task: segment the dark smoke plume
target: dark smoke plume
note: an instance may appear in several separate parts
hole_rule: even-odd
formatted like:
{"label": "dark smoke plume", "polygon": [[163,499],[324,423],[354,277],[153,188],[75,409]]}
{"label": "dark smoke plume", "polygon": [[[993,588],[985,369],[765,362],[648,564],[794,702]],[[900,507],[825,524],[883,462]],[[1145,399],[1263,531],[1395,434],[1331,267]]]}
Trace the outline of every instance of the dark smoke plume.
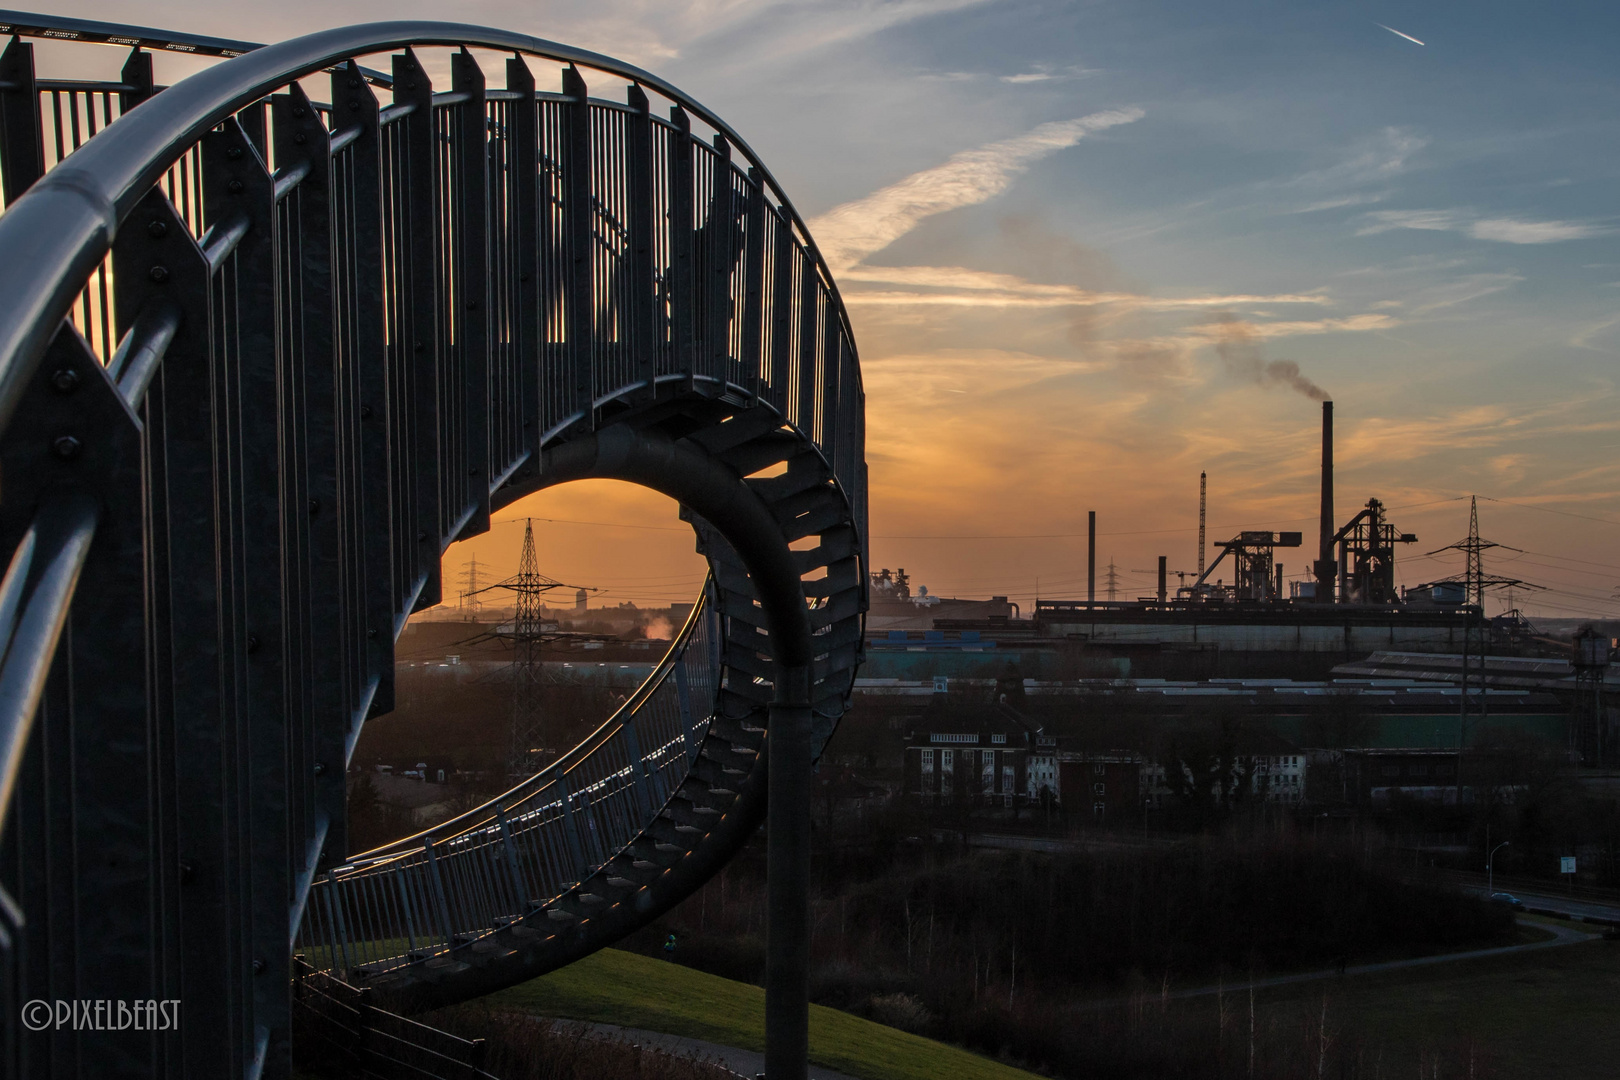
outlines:
{"label": "dark smoke plume", "polygon": [[1261,340],[1249,324],[1228,313],[1217,316],[1217,339],[1214,347],[1229,373],[1258,385],[1284,385],[1313,400],[1324,401],[1331,397],[1327,392],[1302,374],[1298,364],[1290,360],[1265,361]]}

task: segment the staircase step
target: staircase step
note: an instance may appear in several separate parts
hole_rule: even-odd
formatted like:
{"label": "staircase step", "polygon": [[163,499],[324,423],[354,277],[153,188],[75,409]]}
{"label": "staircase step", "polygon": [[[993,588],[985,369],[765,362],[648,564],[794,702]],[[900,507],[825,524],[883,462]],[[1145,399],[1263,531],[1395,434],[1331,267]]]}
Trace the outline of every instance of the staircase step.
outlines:
{"label": "staircase step", "polygon": [[755,408],[737,413],[724,422],[710,426],[686,436],[688,440],[697,443],[716,456],[724,456],[726,452],[749,442],[769,432],[781,429],[783,424],[781,417],[772,410],[765,408]]}
{"label": "staircase step", "polygon": [[747,477],[772,465],[787,461],[803,450],[803,441],[797,436],[789,432],[776,430],[767,432],[747,442],[717,455],[741,475]]}

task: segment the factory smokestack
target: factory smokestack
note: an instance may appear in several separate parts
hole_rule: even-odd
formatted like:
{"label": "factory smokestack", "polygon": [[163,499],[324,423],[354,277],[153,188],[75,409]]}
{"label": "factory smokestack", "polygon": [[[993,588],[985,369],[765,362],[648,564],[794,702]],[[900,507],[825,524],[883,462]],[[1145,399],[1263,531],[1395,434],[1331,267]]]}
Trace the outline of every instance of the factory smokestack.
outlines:
{"label": "factory smokestack", "polygon": [[1205,550],[1206,538],[1205,533],[1206,511],[1207,473],[1201,471],[1200,478],[1199,523],[1198,534],[1198,549],[1197,553],[1199,581],[1201,582],[1205,572]]}
{"label": "factory smokestack", "polygon": [[1095,547],[1096,525],[1096,511],[1088,511],[1088,606],[1094,606],[1095,600]]}
{"label": "factory smokestack", "polygon": [[1158,560],[1158,580],[1157,599],[1160,604],[1164,604],[1167,600],[1167,556],[1159,555]]}
{"label": "factory smokestack", "polygon": [[1332,542],[1335,531],[1335,521],[1333,487],[1333,402],[1327,399],[1322,405],[1322,441],[1319,557],[1314,571],[1317,581],[1317,601],[1330,603],[1333,599],[1336,573]]}

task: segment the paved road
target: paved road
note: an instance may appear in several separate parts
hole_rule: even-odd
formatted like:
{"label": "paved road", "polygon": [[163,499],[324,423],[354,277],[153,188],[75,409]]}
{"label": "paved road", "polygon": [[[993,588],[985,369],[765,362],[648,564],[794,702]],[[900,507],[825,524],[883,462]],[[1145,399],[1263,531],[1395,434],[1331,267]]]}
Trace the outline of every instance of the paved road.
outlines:
{"label": "paved road", "polygon": [[[1245,993],[1251,986],[1257,989],[1347,977],[1503,955],[1595,940],[1602,935],[1560,925],[1546,925],[1545,929],[1551,930],[1556,935],[1553,939],[1525,944],[1459,952],[1395,961],[1348,966],[1342,974],[1334,969],[1278,976],[1224,985],[1208,986],[1177,991],[1164,995],[1167,1000],[1180,1000],[1226,993]],[[1093,1011],[1129,1004],[1129,999],[1117,998],[1088,1003],[1084,1008]]]}
{"label": "paved road", "polygon": [[[1555,912],[1579,918],[1588,918],[1620,923],[1620,904],[1558,894],[1550,892],[1535,892],[1497,888],[1497,892],[1508,891],[1530,908]],[[1480,895],[1485,893],[1484,887],[1465,887],[1465,891]]]}
{"label": "paved road", "polygon": [[[762,1053],[726,1046],[705,1041],[641,1029],[621,1027],[616,1025],[577,1023],[578,1027],[610,1037],[683,1055],[693,1055],[703,1060],[715,1062],[750,1080],[764,1072],[764,1057]],[[809,1069],[810,1080],[858,1080],[853,1076],[812,1064]],[[558,1021],[558,1026],[574,1026],[575,1022]]]}
{"label": "paved road", "polygon": [[936,840],[959,839],[968,847],[1053,853],[1074,853],[1090,851],[1118,851],[1176,847],[1184,838],[1147,835],[1113,834],[1101,834],[1096,836],[1050,837],[1016,834],[982,833],[957,833],[940,830],[934,833]]}

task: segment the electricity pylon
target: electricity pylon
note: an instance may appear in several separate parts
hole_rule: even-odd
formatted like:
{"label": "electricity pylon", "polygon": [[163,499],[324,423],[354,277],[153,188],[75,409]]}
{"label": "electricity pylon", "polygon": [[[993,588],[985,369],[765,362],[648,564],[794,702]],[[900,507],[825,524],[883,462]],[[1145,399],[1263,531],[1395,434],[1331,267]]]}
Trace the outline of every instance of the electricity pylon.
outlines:
{"label": "electricity pylon", "polygon": [[[1450,550],[1462,551],[1465,555],[1465,569],[1462,578],[1466,598],[1474,610],[1464,612],[1466,620],[1463,649],[1459,709],[1459,742],[1456,787],[1458,805],[1462,800],[1463,751],[1467,744],[1470,728],[1477,728],[1488,714],[1485,655],[1486,635],[1483,598],[1486,588],[1514,588],[1539,589],[1543,587],[1516,579],[1485,576],[1482,554],[1484,550],[1498,548],[1510,551],[1522,550],[1480,538],[1476,496],[1471,496],[1469,530],[1465,539],[1432,551],[1431,555]],[[1442,580],[1457,581],[1456,577]]]}
{"label": "electricity pylon", "polygon": [[474,555],[463,567],[462,580],[463,589],[461,595],[462,607],[471,607],[476,616],[482,602],[474,596],[481,591],[482,579],[480,567]]}
{"label": "electricity pylon", "polygon": [[531,751],[536,749],[542,735],[541,646],[548,637],[541,615],[544,594],[556,589],[573,590],[581,587],[562,583],[539,572],[531,519],[527,519],[517,572],[514,576],[476,591],[480,593],[502,588],[515,594],[516,608],[510,634],[499,634],[511,639],[513,647],[512,673],[513,697],[509,768],[514,775],[525,775],[532,771]]}

